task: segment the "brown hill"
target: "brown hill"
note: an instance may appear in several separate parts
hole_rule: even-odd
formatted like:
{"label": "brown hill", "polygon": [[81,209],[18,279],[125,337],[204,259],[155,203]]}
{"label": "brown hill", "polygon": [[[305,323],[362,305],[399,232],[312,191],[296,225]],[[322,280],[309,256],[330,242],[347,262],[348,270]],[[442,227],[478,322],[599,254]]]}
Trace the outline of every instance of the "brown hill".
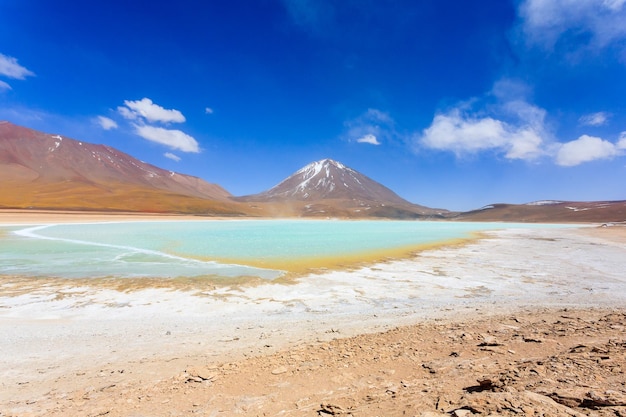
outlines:
{"label": "brown hill", "polygon": [[581,223],[588,222],[601,223],[626,222],[626,201],[567,202],[557,201],[541,201],[532,203],[516,205],[512,204],[493,204],[480,209],[462,213],[454,217],[455,220],[472,221],[542,222],[546,223],[553,222],[562,222]]}
{"label": "brown hill", "polygon": [[304,216],[376,217],[395,218],[411,218],[442,217],[449,213],[445,210],[439,210],[413,204],[403,199],[391,190],[366,176],[334,160],[325,159],[308,164],[269,190],[258,194],[235,198],[239,201],[263,203],[289,207],[293,214]]}
{"label": "brown hill", "polygon": [[3,191],[0,195],[0,207],[11,208],[40,208],[63,209],[201,213],[226,215],[240,213],[238,205],[229,199],[230,194],[218,185],[208,183],[199,178],[168,171],[140,161],[112,147],[82,142],[59,135],[48,134],[0,121],[0,169]]}

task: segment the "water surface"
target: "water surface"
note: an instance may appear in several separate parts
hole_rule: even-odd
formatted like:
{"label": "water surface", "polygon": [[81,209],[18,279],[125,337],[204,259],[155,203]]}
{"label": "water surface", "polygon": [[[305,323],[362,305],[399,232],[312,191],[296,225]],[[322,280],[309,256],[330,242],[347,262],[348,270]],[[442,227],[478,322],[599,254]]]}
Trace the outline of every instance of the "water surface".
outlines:
{"label": "water surface", "polygon": [[393,221],[249,220],[169,221],[72,224],[53,224],[33,226],[0,226],[0,274],[6,275],[75,278],[190,277],[207,276],[229,278],[249,276],[273,280],[286,272],[277,267],[285,264],[285,260],[304,263],[331,258],[351,257],[399,248],[405,248],[468,237],[474,232],[507,228],[562,227],[553,225],[490,223]]}

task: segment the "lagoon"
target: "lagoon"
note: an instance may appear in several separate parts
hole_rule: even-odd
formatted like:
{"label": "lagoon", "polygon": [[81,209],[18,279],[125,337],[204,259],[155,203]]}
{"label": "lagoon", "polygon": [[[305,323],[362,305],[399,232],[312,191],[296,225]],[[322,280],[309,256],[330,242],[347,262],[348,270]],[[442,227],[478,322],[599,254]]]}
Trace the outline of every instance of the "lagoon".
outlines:
{"label": "lagoon", "polygon": [[224,279],[251,277],[271,280],[283,276],[296,265],[305,266],[323,266],[339,259],[364,260],[392,251],[407,254],[422,247],[452,240],[469,238],[475,232],[501,229],[563,227],[568,226],[540,224],[390,221],[295,220],[199,220],[194,221],[111,222],[9,226],[0,226],[0,275],[69,278],[127,278],[150,277],[158,278],[201,277]]}

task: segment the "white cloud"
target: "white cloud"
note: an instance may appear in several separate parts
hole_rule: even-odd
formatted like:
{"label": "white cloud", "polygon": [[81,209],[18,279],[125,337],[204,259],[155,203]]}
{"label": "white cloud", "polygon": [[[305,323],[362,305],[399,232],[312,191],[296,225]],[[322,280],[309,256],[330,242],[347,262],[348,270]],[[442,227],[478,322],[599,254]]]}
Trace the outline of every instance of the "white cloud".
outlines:
{"label": "white cloud", "polygon": [[[485,97],[472,99],[460,104],[448,111],[436,114],[430,126],[415,136],[417,147],[453,152],[457,157],[489,151],[501,154],[508,159],[533,160],[543,156],[550,156],[558,166],[574,166],[587,162],[620,156],[626,154],[626,131],[622,132],[616,143],[611,142],[598,137],[583,135],[576,140],[565,143],[558,143],[551,133],[546,121],[547,111],[527,101],[529,91],[524,85],[510,80],[501,80],[495,84],[492,90]],[[595,126],[605,124],[612,115],[605,112],[598,112],[580,117],[580,124]]]}
{"label": "white cloud", "polygon": [[106,130],[110,130],[118,128],[118,124],[113,120],[107,117],[101,116],[97,116],[96,121],[96,123],[98,123],[102,129]]}
{"label": "white cloud", "polygon": [[[544,155],[553,157],[556,164],[562,166],[574,166],[587,162],[615,157],[623,154],[626,149],[626,131],[622,132],[616,144],[601,138],[584,135],[573,141],[565,143],[555,142],[546,126],[546,110],[526,101],[524,89],[505,81],[505,83],[496,83],[489,95],[482,99],[476,98],[458,105],[448,112],[436,114],[431,124],[418,137],[418,144],[427,148],[452,152],[458,156],[488,151],[502,153],[508,159],[532,160]],[[605,124],[611,114],[602,112],[585,115],[580,120],[582,124],[595,126]],[[495,103],[489,103],[488,98],[496,98]]]}
{"label": "white cloud", "polygon": [[126,119],[130,120],[134,120],[137,119],[137,115],[129,109],[126,107],[120,106],[116,109],[120,115]]}
{"label": "white cloud", "polygon": [[621,132],[620,136],[616,145],[617,148],[621,150],[626,150],[626,131],[622,131],[624,132]]}
{"label": "white cloud", "polygon": [[[623,154],[626,149],[626,131],[621,134],[619,140],[615,143],[596,137],[584,135],[573,141],[565,143],[555,142],[549,133],[545,122],[546,114],[545,110],[528,102],[523,98],[514,99],[510,91],[517,91],[521,94],[523,90],[506,88],[496,85],[489,95],[497,99],[495,104],[486,104],[480,99],[473,99],[467,103],[462,103],[448,112],[435,115],[431,125],[418,136],[418,145],[431,149],[453,152],[457,157],[487,151],[502,153],[506,159],[532,160],[544,155],[553,157],[556,164],[562,166],[574,166],[587,162],[615,157]],[[581,123],[588,125],[600,125],[606,123],[611,114],[600,112],[581,117]],[[503,95],[500,90],[510,92]],[[472,107],[479,107],[472,112]]]}
{"label": "white cloud", "polygon": [[18,79],[22,80],[29,76],[34,76],[35,74],[31,71],[24,67],[19,64],[16,58],[4,55],[0,53],[0,74],[9,78]]}
{"label": "white cloud", "polygon": [[206,107],[205,110],[205,114],[213,114],[214,112],[214,110],[212,108],[208,107]]}
{"label": "white cloud", "polygon": [[600,126],[606,124],[608,120],[611,115],[605,112],[598,112],[582,116],[579,118],[579,122],[581,125],[594,126]]}
{"label": "white cloud", "polygon": [[522,28],[527,41],[531,44],[535,44],[551,50],[561,38],[578,42],[582,39],[586,39],[587,46],[596,49],[603,48],[610,44],[622,41],[626,38],[626,9],[624,0],[525,0],[520,3],[518,12],[522,22]]}
{"label": "white cloud", "polygon": [[563,166],[575,166],[585,162],[590,162],[596,160],[607,159],[615,156],[619,154],[619,148],[624,138],[620,139],[617,145],[597,137],[582,135],[576,140],[563,144],[558,151],[556,158],[556,164]]}
{"label": "white cloud", "polygon": [[165,155],[164,156],[169,159],[176,161],[174,162],[178,162],[182,159],[180,157],[172,153],[168,152],[167,152],[163,154]]}
{"label": "white cloud", "polygon": [[186,119],[180,111],[173,109],[166,109],[158,105],[153,103],[151,99],[147,98],[142,98],[144,99],[134,101],[126,100],[124,102],[125,106],[118,106],[118,112],[125,118],[131,120],[144,119],[150,122],[155,122],[170,123],[168,122],[180,123],[185,122]]}
{"label": "white cloud", "polygon": [[529,90],[528,86],[515,80],[503,79],[495,83],[491,91],[483,98],[474,98],[447,111],[435,115],[430,126],[422,131],[421,135],[417,135],[417,144],[427,148],[452,152],[458,157],[485,151],[501,152],[508,159],[532,160],[546,154],[546,143],[550,138],[545,123],[546,114],[545,110],[527,101]]}
{"label": "white cloud", "polygon": [[135,132],[140,136],[145,139],[168,146],[173,149],[177,149],[183,152],[199,153],[200,151],[198,143],[194,138],[179,130],[169,129],[146,125],[135,125]]}
{"label": "white cloud", "polygon": [[5,82],[0,80],[0,91],[6,90],[10,90],[12,89],[10,85],[9,84]]}
{"label": "white cloud", "polygon": [[455,109],[445,114],[439,114],[435,116],[430,127],[424,130],[419,140],[422,146],[432,149],[452,152],[459,156],[489,150],[504,152],[506,158],[530,160],[535,158],[542,154],[542,141],[541,133],[529,125],[521,126],[515,126],[491,117],[475,117],[462,114],[459,109]]}
{"label": "white cloud", "polygon": [[377,109],[370,108],[365,113],[354,119],[344,122],[344,126],[347,130],[342,136],[350,142],[365,143],[376,145],[380,145],[382,140],[389,141],[399,137],[395,127],[395,123],[388,113],[383,112]]}
{"label": "white cloud", "polygon": [[378,141],[377,137],[372,134],[366,134],[366,135],[356,140],[357,143],[365,143],[375,145],[379,145],[382,143]]}

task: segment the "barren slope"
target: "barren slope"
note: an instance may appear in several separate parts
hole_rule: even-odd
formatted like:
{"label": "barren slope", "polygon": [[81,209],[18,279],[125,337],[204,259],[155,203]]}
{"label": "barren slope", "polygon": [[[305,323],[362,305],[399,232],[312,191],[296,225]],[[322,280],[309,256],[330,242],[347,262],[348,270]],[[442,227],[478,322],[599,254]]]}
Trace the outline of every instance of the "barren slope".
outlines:
{"label": "barren slope", "polygon": [[513,204],[496,204],[487,206],[481,209],[463,213],[457,216],[454,220],[473,221],[513,221],[536,222],[568,222],[575,223],[592,222],[597,223],[626,222],[626,201],[567,202],[553,201],[542,201],[533,203],[517,205]]}
{"label": "barren slope", "polygon": [[0,207],[19,208],[33,208],[147,211],[166,211],[217,214],[235,214],[241,212],[241,207],[229,199],[230,194],[218,185],[208,183],[199,178],[164,170],[136,159],[109,146],[97,145],[75,140],[59,135],[48,134],[0,121],[0,171],[3,191],[0,195]]}

